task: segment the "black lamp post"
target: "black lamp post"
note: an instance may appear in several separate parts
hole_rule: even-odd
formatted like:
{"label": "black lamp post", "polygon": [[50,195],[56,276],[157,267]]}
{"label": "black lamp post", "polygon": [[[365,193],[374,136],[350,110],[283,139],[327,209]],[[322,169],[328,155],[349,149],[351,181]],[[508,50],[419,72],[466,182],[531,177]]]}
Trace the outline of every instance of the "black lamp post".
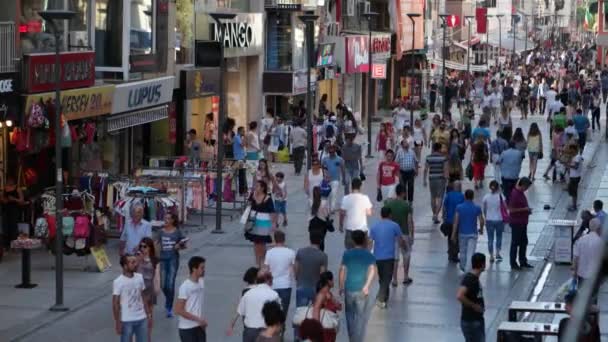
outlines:
{"label": "black lamp post", "polygon": [[500,64],[499,63],[499,57],[503,56],[502,55],[502,23],[501,19],[505,16],[502,14],[497,14],[496,17],[498,19],[499,27],[499,50],[497,58],[496,64],[497,68]]}
{"label": "black lamp post", "polygon": [[368,107],[367,114],[367,138],[368,142],[366,158],[373,158],[372,153],[372,113],[374,109],[374,95],[372,91],[372,81],[373,83],[372,74],[372,22],[373,18],[377,17],[379,13],[373,12],[366,12],[362,14],[367,20],[368,22],[369,39],[368,42],[368,78],[367,83],[368,87],[367,96],[367,103]]}
{"label": "black lamp post", "polygon": [[472,20],[476,17],[469,15],[468,15],[464,17],[468,24],[468,30],[467,51],[467,63],[466,86],[467,92],[470,88],[470,56],[471,36],[471,26]]}
{"label": "black lamp post", "polygon": [[442,57],[443,61],[442,70],[442,88],[443,92],[442,111],[442,116],[443,118],[447,117],[448,107],[447,95],[446,72],[446,31],[448,14],[440,14],[439,16],[442,20],[443,28],[443,32]]}
{"label": "black lamp post", "polygon": [[[527,50],[528,44],[528,17],[532,16],[528,14],[523,14],[524,18],[524,33],[525,31],[524,38],[524,53],[527,57],[528,51],[528,48]],[[526,60],[524,60],[524,64],[526,63],[527,59],[526,57]]]}
{"label": "black lamp post", "polygon": [[512,37],[513,41],[512,48],[513,46],[512,57],[512,66],[513,68],[515,64],[516,54],[516,19],[515,15],[513,15],[511,16],[512,28]]}
{"label": "black lamp post", "polygon": [[306,107],[307,121],[307,169],[310,170],[312,166],[313,142],[313,134],[312,111],[313,104],[312,101],[311,78],[311,69],[314,64],[314,23],[318,16],[313,14],[313,12],[305,12],[307,13],[298,17],[306,26],[306,32],[305,36],[307,51],[307,93],[306,97],[307,103]]}
{"label": "black lamp post", "polygon": [[489,70],[490,50],[489,48],[490,47],[489,38],[489,19],[494,17],[494,15],[486,15],[486,64],[488,72]]}
{"label": "black lamp post", "polygon": [[[223,180],[221,176],[224,164],[225,149],[223,135],[223,129],[226,119],[225,97],[224,76],[226,68],[224,54],[224,35],[226,34],[226,30],[222,24],[222,20],[229,20],[234,18],[237,14],[229,13],[210,13],[210,15],[216,23],[217,28],[220,32],[220,59],[219,102],[218,127],[216,143],[218,147],[217,152],[217,164],[216,169],[218,176],[216,180],[218,189],[223,189]],[[224,232],[221,227],[222,215],[222,203],[223,199],[221,190],[217,190],[216,193],[216,213],[215,217],[216,221],[216,226],[212,233],[222,233]]]}
{"label": "black lamp post", "polygon": [[414,18],[420,17],[422,15],[418,13],[407,13],[407,15],[411,21],[412,25],[412,42],[411,57],[410,55],[411,61],[411,65],[410,72],[411,78],[410,83],[411,81],[410,92],[410,126],[413,127],[414,123],[414,109],[412,98],[413,100],[413,92],[414,66],[414,62],[415,42],[415,22]]}
{"label": "black lamp post", "polygon": [[75,12],[66,10],[46,10],[38,13],[49,25],[55,39],[55,64],[54,68],[55,88],[55,116],[54,120],[55,140],[55,182],[55,195],[56,199],[55,206],[56,227],[55,246],[55,272],[56,298],[55,305],[50,308],[51,311],[56,311],[60,312],[70,310],[64,304],[63,271],[63,241],[64,239],[62,231],[63,191],[62,149],[61,143],[61,108],[60,45],[61,32],[57,28],[57,21],[69,20],[75,16]]}

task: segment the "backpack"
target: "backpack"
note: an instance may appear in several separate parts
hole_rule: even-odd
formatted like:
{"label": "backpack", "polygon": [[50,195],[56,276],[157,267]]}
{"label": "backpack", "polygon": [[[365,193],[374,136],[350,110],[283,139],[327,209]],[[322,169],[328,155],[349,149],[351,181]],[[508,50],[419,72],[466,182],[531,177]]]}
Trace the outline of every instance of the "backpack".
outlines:
{"label": "backpack", "polygon": [[335,135],[335,129],[333,124],[330,124],[325,127],[325,134],[326,138],[333,138]]}
{"label": "backpack", "polygon": [[81,216],[76,217],[75,222],[73,229],[73,234],[75,239],[86,238],[88,238],[89,234],[89,227],[90,221],[88,217],[83,215]]}

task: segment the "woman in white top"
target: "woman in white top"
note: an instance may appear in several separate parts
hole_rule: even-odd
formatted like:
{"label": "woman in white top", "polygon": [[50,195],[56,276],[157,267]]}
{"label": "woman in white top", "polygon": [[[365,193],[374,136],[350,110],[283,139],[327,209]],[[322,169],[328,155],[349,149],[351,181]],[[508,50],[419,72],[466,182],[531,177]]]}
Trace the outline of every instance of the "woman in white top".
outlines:
{"label": "woman in white top", "polygon": [[322,170],[320,162],[318,158],[314,157],[312,161],[312,165],[311,170],[309,170],[305,176],[304,183],[304,189],[309,199],[312,195],[312,191],[315,186],[320,186],[324,178],[323,170]]}
{"label": "woman in white top", "polygon": [[257,161],[259,158],[260,147],[258,134],[257,133],[257,129],[258,125],[256,121],[252,121],[249,125],[249,130],[246,136],[246,160],[253,160]]}
{"label": "woman in white top", "polygon": [[[491,193],[485,195],[482,201],[483,205],[483,213],[486,220],[486,225],[488,237],[488,248],[490,256],[490,262],[494,262],[496,256],[496,261],[502,261],[502,257],[500,253],[502,242],[502,237],[504,226],[501,210],[501,205],[506,207],[506,203],[505,199],[501,193],[499,183],[494,180],[490,182],[489,186]],[[496,237],[496,254],[494,254],[494,237]]]}
{"label": "woman in white top", "polygon": [[413,135],[414,147],[415,153],[418,160],[421,160],[421,152],[423,148],[427,143],[427,138],[425,130],[420,119],[416,119],[414,123],[413,131]]}
{"label": "woman in white top", "polygon": [[530,169],[529,177],[533,182],[535,179],[535,175],[537,167],[537,161],[541,158],[543,149],[542,139],[542,135],[537,124],[538,123],[533,122],[530,127],[527,140],[528,144],[527,147],[530,160],[529,171]]}

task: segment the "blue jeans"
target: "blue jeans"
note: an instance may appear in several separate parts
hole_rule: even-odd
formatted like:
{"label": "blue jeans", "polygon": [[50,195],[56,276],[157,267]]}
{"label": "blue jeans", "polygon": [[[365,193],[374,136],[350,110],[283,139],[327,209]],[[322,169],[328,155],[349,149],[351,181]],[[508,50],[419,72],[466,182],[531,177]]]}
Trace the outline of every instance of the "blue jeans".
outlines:
{"label": "blue jeans", "polygon": [[476,251],[477,238],[477,234],[469,234],[467,235],[463,234],[459,234],[459,241],[460,263],[460,267],[463,272],[467,272],[467,271],[471,270],[471,257]]}
{"label": "blue jeans", "polygon": [[296,290],[296,307],[300,307],[307,306],[312,303],[314,302],[315,296],[315,290],[314,288],[302,287],[298,287]]}
{"label": "blue jeans", "polygon": [[132,342],[135,336],[135,342],[146,342],[148,339],[147,322],[146,318],[138,321],[122,322],[122,332],[120,340],[122,342]]}
{"label": "blue jeans", "polygon": [[496,235],[496,250],[498,254],[501,250],[502,244],[502,236],[504,229],[504,223],[501,221],[486,221],[486,225],[488,237],[488,249],[490,254],[493,255],[494,249],[494,238]]}
{"label": "blue jeans", "polygon": [[345,294],[345,312],[347,328],[349,339],[350,342],[363,342],[365,339],[365,333],[368,319],[367,312],[369,302],[368,297],[361,292],[347,292]]}
{"label": "blue jeans", "polygon": [[485,324],[483,320],[477,321],[467,321],[461,320],[461,328],[466,342],[485,342]]}
{"label": "blue jeans", "polygon": [[354,178],[359,178],[361,173],[359,167],[351,169],[352,168],[345,168],[344,192],[345,196],[346,195],[350,193],[351,186],[351,183]]}
{"label": "blue jeans", "polygon": [[173,305],[174,298],[175,292],[175,281],[178,269],[179,263],[179,256],[176,256],[169,259],[160,259],[161,277],[161,287],[165,297],[165,306],[166,310],[171,310]]}
{"label": "blue jeans", "polygon": [[287,313],[289,309],[291,296],[292,289],[290,288],[286,288],[282,289],[274,289],[278,294],[281,301],[281,305],[283,309],[283,312]]}

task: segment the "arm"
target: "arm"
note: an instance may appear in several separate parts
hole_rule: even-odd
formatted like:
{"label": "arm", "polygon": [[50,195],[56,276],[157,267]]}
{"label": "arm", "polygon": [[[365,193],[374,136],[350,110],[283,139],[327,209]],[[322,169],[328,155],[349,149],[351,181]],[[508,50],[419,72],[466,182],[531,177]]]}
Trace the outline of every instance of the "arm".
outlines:
{"label": "arm", "polygon": [[478,216],[479,226],[479,234],[483,235],[484,227],[485,223],[485,219],[483,214],[480,213],[479,218]]}
{"label": "arm", "polygon": [[312,313],[312,319],[314,319],[320,321],[320,314],[325,295],[322,293],[318,293],[315,297]]}
{"label": "arm", "polygon": [[423,173],[423,186],[427,187],[427,182],[429,170],[429,166],[428,163],[425,163],[425,165]]}
{"label": "arm", "polygon": [[340,232],[344,232],[344,224],[345,214],[346,214],[345,210],[341,209],[340,208],[339,221],[339,228]]}
{"label": "arm", "polygon": [[120,318],[120,296],[118,295],[113,295],[112,300],[112,308],[113,316],[115,323],[115,329],[117,334],[120,335],[122,332],[122,326]]}
{"label": "arm", "polygon": [[161,291],[160,276],[160,267],[158,263],[155,268],[154,281],[154,290],[156,295],[159,295]]}
{"label": "arm", "polygon": [[309,193],[309,183],[308,172],[306,172],[304,180],[304,190],[307,195],[311,195]]}
{"label": "arm", "polygon": [[478,312],[483,312],[483,308],[479,305],[474,303],[471,301],[466,297],[467,289],[466,287],[462,286],[460,286],[457,291],[457,298],[463,305],[468,307]]}
{"label": "arm", "polygon": [[[185,310],[186,301],[187,300],[178,298],[178,299],[175,304],[174,313],[188,320],[190,320],[198,323],[201,327],[205,327],[207,324],[206,320],[193,314]],[[234,324],[233,322],[232,327]]]}
{"label": "arm", "polygon": [[452,229],[452,233],[451,237],[452,241],[456,241],[458,229],[459,219],[459,215],[457,211],[454,215],[453,225]]}
{"label": "arm", "polygon": [[126,244],[127,234],[127,230],[125,226],[123,229],[123,231],[120,237],[119,248],[119,255],[125,255]]}
{"label": "arm", "polygon": [[376,268],[375,264],[373,264],[368,267],[367,277],[366,282],[362,290],[362,291],[366,297],[369,293],[369,290],[373,280],[374,280],[376,272]]}
{"label": "arm", "polygon": [[408,225],[412,242],[413,244],[414,238],[415,230],[413,218],[413,214],[411,212],[408,218]]}
{"label": "arm", "polygon": [[377,173],[377,186],[379,190],[381,186],[381,176],[382,178],[381,171],[382,171],[381,168],[381,163],[379,163]]}
{"label": "arm", "polygon": [[343,264],[340,266],[339,273],[339,292],[341,296],[344,293],[345,281],[347,269]]}

